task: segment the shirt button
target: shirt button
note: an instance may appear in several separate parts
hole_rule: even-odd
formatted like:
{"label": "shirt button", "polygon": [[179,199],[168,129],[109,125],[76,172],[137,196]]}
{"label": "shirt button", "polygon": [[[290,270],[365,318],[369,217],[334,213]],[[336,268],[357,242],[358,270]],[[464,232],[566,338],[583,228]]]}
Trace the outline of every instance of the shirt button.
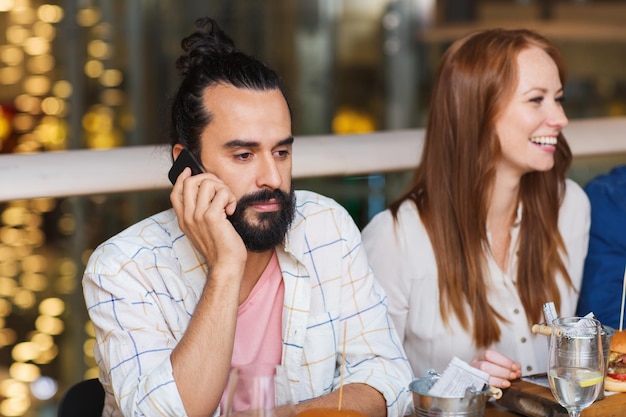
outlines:
{"label": "shirt button", "polygon": [[520,311],[519,310],[519,309],[515,308],[513,311],[513,313],[517,315],[517,313],[518,315]]}
{"label": "shirt button", "polygon": [[533,370],[532,366],[528,366],[527,365],[526,370],[529,372]]}
{"label": "shirt button", "polygon": [[523,343],[524,343],[528,340],[524,337],[523,337],[520,339],[522,344]]}

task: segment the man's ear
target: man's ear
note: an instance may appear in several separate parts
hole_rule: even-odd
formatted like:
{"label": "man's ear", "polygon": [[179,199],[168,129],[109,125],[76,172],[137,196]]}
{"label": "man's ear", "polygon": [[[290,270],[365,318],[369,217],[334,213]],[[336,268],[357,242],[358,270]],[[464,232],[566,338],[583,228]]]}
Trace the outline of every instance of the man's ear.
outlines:
{"label": "man's ear", "polygon": [[184,148],[182,144],[178,143],[174,145],[172,149],[172,155],[174,160],[176,160],[178,157],[180,153]]}

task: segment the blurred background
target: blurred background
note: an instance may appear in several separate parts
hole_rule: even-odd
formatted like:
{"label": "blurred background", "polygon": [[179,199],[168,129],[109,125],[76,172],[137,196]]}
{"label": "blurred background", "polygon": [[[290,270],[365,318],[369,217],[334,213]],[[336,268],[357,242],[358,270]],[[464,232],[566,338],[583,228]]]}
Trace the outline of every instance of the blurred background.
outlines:
{"label": "blurred background", "polygon": [[[29,153],[76,149],[97,149],[167,143],[165,120],[168,101],[179,81],[174,65],[182,38],[192,31],[195,18],[206,15],[216,18],[239,48],[272,65],[283,77],[294,112],[294,135],[303,141],[309,135],[360,133],[423,127],[428,111],[431,84],[439,57],[451,42],[469,31],[484,27],[529,27],[542,33],[560,45],[569,67],[565,106],[569,119],[626,116],[626,1],[616,0],[74,0],[50,2],[35,0],[0,0],[0,153]],[[0,203],[0,416],[53,416],[61,394],[75,382],[98,375],[92,354],[93,333],[85,311],[80,282],[85,261],[95,246],[137,220],[169,207],[168,190],[54,199],[43,198]],[[295,186],[321,192],[343,203],[361,227],[399,193],[409,177],[408,171],[355,177],[298,179]],[[583,185],[592,177],[626,161],[626,154],[600,158],[576,158],[570,176]],[[1,187],[11,187],[11,178],[1,177]]]}

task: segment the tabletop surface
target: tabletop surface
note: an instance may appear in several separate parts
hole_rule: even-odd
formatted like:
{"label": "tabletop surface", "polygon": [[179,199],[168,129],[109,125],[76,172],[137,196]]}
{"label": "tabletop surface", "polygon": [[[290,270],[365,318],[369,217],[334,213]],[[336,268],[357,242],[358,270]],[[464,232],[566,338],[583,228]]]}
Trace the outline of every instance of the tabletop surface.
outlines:
{"label": "tabletop surface", "polygon": [[[485,417],[520,417],[520,415],[553,417],[560,416],[567,416],[565,410],[555,401],[549,388],[524,381],[515,381],[509,389],[505,390],[502,398],[495,404],[489,402],[485,410]],[[622,417],[626,416],[626,393],[608,393],[604,398],[595,402],[589,407],[582,412],[582,417]],[[509,409],[522,409],[525,407],[532,410],[543,408],[544,411],[534,414],[521,412],[517,413]]]}

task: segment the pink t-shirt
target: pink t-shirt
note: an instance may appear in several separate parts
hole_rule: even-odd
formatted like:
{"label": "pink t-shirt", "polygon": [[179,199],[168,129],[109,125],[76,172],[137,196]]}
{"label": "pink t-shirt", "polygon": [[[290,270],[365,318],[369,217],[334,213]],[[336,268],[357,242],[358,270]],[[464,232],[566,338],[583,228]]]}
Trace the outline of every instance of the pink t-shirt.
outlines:
{"label": "pink t-shirt", "polygon": [[232,362],[232,366],[254,363],[265,363],[280,364],[282,349],[282,309],[284,301],[284,287],[277,257],[275,251],[266,268],[246,300],[239,306]]}
{"label": "pink t-shirt", "polygon": [[[275,251],[269,263],[246,300],[239,306],[233,353],[231,364],[232,367],[253,363],[280,364],[282,351],[282,312],[284,300],[284,283]],[[225,396],[221,400],[222,412],[224,412]]]}

